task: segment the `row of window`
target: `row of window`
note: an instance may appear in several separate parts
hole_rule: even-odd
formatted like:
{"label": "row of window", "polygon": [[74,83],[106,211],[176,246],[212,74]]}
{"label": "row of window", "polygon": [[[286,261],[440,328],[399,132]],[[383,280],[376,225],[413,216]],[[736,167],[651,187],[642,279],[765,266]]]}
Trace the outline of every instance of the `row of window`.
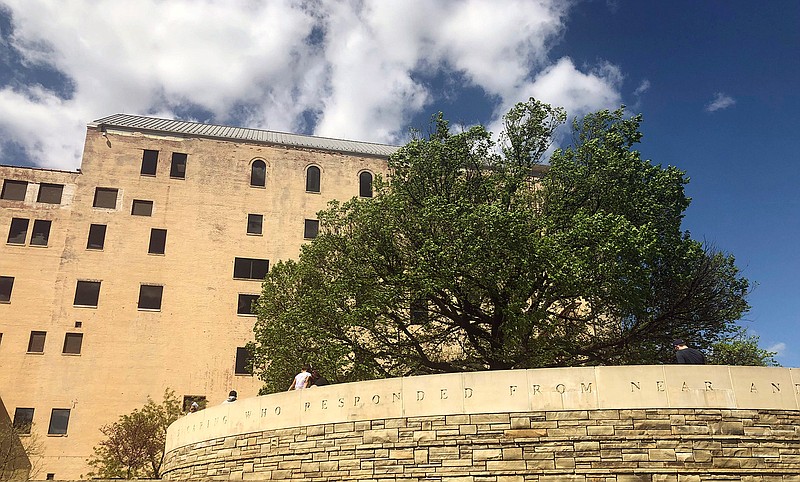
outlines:
{"label": "row of window", "polygon": [[25,245],[27,240],[29,245],[34,246],[47,246],[49,241],[49,237],[52,224],[51,220],[46,220],[38,219],[34,220],[33,227],[29,241],[28,240],[28,228],[31,220],[23,218],[12,218],[7,239],[7,244],[12,244]]}
{"label": "row of window", "polygon": [[[244,258],[237,258],[234,270],[234,276],[239,279],[247,279],[260,280],[265,277],[268,269],[268,260]],[[74,305],[84,307],[97,307],[98,305],[101,282],[97,281],[78,280],[74,298]],[[141,284],[140,289],[138,307],[143,310],[160,310],[163,292],[163,285],[155,285]],[[238,294],[237,315],[254,315],[252,305],[259,297],[255,294]],[[6,276],[0,276],[0,302],[10,303],[14,282],[14,277]]]}
{"label": "row of window", "polygon": [[[0,194],[0,199],[19,201],[24,201],[27,194],[28,182],[24,181],[5,179]],[[55,204],[61,204],[64,185],[60,184],[41,183],[38,190],[36,202],[40,203]]]}
{"label": "row of window", "polygon": [[[24,218],[12,218],[7,239],[7,244],[25,245],[27,240],[30,246],[46,247],[49,241],[49,237],[52,224],[51,220],[34,220],[29,242],[27,233],[31,220]],[[90,224],[86,249],[93,250],[103,250],[107,229],[107,225],[101,224]],[[165,254],[165,248],[167,233],[167,229],[151,228],[148,254]],[[263,228],[263,215],[257,214],[248,214],[247,234],[254,235],[261,235]],[[319,230],[319,220],[305,219],[304,224],[304,238],[309,239],[317,237]]]}
{"label": "row of window", "polygon": [[[29,182],[19,180],[5,179],[0,194],[0,199],[19,201],[25,201]],[[40,183],[36,202],[54,204],[61,204],[64,184]],[[116,209],[118,189],[97,187],[95,191],[93,202],[93,207]],[[159,152],[154,150],[144,150],[140,174],[144,176],[156,176],[158,157]],[[266,187],[266,163],[261,160],[255,160],[251,166],[251,174],[250,185],[254,187]],[[172,159],[170,173],[170,178],[184,179],[186,174],[187,153],[172,153]],[[319,193],[321,186],[321,171],[318,166],[312,165],[306,169],[306,192]],[[359,197],[372,197],[373,174],[368,171],[361,171],[359,175]],[[136,209],[136,201],[134,201],[134,212]]]}
{"label": "row of window", "polygon": [[[252,375],[251,356],[246,347],[237,347],[234,368],[235,375]],[[80,355],[82,349],[83,333],[66,332],[62,349],[62,354],[71,355]],[[28,354],[43,354],[45,350],[45,344],[47,332],[43,331],[31,331],[27,351]],[[244,295],[250,297],[250,303],[245,305],[247,310],[251,311],[252,304],[258,296],[252,295]],[[243,309],[242,300],[240,296],[240,310]],[[80,327],[80,322],[76,322],[76,327]],[[2,333],[0,333],[0,342],[2,339]]]}
{"label": "row of window", "polygon": [[[306,192],[317,193],[321,192],[321,169],[317,166],[311,165],[306,168]],[[251,166],[251,174],[250,185],[253,187],[265,187],[266,183],[266,163],[261,160],[255,160]],[[373,196],[372,186],[373,182],[373,175],[368,171],[362,171],[359,175],[359,196],[370,198]]]}
{"label": "row of window", "polygon": [[[158,161],[159,151],[144,149],[140,173],[143,176],[156,176]],[[251,170],[250,185],[254,187],[266,187],[266,164],[263,160],[257,159],[251,163]],[[306,170],[306,191],[319,193],[321,184],[321,169],[317,166],[311,165]],[[185,179],[187,155],[183,153],[172,153],[172,159],[170,177]],[[372,189],[373,175],[368,171],[362,171],[359,175],[359,197],[372,197]]]}
{"label": "row of window", "polygon": [[[66,332],[62,349],[62,354],[80,355],[81,351],[83,338],[83,333]],[[47,332],[43,331],[31,331],[27,351],[27,353],[44,353],[45,344]]]}
{"label": "row of window", "polygon": [[[66,435],[68,427],[70,415],[70,409],[56,408],[52,408],[48,431],[49,435]],[[21,434],[30,434],[33,422],[34,408],[24,408],[18,407],[15,411],[13,425],[17,432]]]}

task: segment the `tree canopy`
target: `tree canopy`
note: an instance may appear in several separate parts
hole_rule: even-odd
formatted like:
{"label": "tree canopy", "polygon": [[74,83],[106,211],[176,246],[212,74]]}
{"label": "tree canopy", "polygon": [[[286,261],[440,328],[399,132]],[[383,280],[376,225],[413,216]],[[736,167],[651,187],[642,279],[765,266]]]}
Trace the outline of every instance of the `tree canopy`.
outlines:
{"label": "tree canopy", "polygon": [[166,431],[169,425],[181,416],[181,403],[172,390],[166,389],[162,403],[157,404],[148,397],[147,402],[141,409],[135,409],[129,414],[122,415],[117,422],[102,426],[100,430],[105,437],[94,449],[94,455],[87,461],[94,471],[88,475],[94,478],[160,478],[160,473],[166,439]]}
{"label": "tree canopy", "polygon": [[320,235],[304,246],[298,259],[278,262],[267,276],[256,309],[255,342],[250,344],[255,372],[266,382],[265,391],[284,390],[301,363],[310,362],[334,382],[407,375],[493,369],[669,362],[673,357],[670,340],[679,337],[704,350],[735,329],[735,322],[750,308],[745,300],[749,287],[730,256],[705,246],[680,227],[690,200],[683,191],[688,179],[678,168],[655,165],[634,150],[641,137],[641,116],[626,116],[624,108],[590,114],[572,123],[573,141],[568,147],[551,151],[553,132],[566,120],[565,112],[532,99],[513,108],[504,118],[505,129],[497,141],[480,125],[455,133],[440,113],[426,138],[418,135],[389,158],[389,174],[375,179],[375,198],[333,202],[319,214]]}

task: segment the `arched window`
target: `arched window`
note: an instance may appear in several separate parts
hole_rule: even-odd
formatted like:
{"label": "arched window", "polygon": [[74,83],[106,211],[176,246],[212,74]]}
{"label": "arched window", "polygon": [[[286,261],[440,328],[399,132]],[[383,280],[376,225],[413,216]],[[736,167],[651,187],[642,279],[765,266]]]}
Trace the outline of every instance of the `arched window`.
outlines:
{"label": "arched window", "polygon": [[251,172],[251,176],[250,185],[258,187],[264,187],[266,179],[266,165],[264,161],[261,160],[257,160],[252,163]]}
{"label": "arched window", "polygon": [[359,174],[359,196],[362,197],[371,198],[373,195],[372,185],[373,177],[371,173],[367,171],[364,171]]}
{"label": "arched window", "polygon": [[307,168],[306,175],[306,192],[320,192],[320,171],[319,167],[311,165]]}

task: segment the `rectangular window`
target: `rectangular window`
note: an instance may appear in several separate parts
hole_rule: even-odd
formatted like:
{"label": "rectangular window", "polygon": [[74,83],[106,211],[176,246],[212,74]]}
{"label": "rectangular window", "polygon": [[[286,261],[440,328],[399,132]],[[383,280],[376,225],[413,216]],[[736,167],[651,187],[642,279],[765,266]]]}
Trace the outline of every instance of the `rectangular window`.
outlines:
{"label": "rectangular window", "polygon": [[52,224],[50,220],[35,220],[33,226],[32,234],[30,242],[30,245],[41,246],[47,246],[48,244],[51,225]]}
{"label": "rectangular window", "polygon": [[194,402],[198,405],[198,410],[202,410],[206,408],[207,404],[207,400],[206,396],[202,395],[183,395],[183,412],[187,413],[191,411],[191,407]]}
{"label": "rectangular window", "polygon": [[11,297],[14,281],[14,277],[0,276],[0,302],[5,303],[10,303]]}
{"label": "rectangular window", "polygon": [[97,307],[98,303],[101,282],[97,281],[87,281],[79,280],[77,282],[74,300],[74,305],[79,306]]}
{"label": "rectangular window", "polygon": [[248,214],[247,234],[261,235],[262,233],[263,215],[257,214]]}
{"label": "rectangular window", "polygon": [[140,174],[147,176],[155,176],[156,174],[158,159],[158,151],[154,150],[143,150],[142,164]]}
{"label": "rectangular window", "polygon": [[18,408],[15,409],[13,423],[13,427],[18,434],[30,434],[33,421],[34,408]]}
{"label": "rectangular window", "polygon": [[140,289],[138,305],[138,310],[160,310],[161,308],[163,290],[163,286],[157,285],[141,285]]}
{"label": "rectangular window", "polygon": [[235,375],[252,375],[251,357],[249,352],[246,347],[237,347],[236,355],[235,370]]}
{"label": "rectangular window", "polygon": [[153,208],[153,201],[143,200],[133,200],[131,214],[139,216],[151,216]]}
{"label": "rectangular window", "polygon": [[42,183],[40,185],[37,197],[37,202],[42,203],[61,204],[64,185],[58,184],[54,184]]}
{"label": "rectangular window", "polygon": [[106,232],[107,226],[99,224],[91,224],[87,243],[87,249],[100,250],[104,249],[104,243]]}
{"label": "rectangular window", "polygon": [[248,279],[263,280],[268,271],[269,261],[265,259],[238,258],[235,258],[234,273],[234,278],[241,279]]}
{"label": "rectangular window", "polygon": [[52,409],[48,434],[55,435],[65,435],[67,432],[70,414],[70,409],[57,409]]}
{"label": "rectangular window", "polygon": [[95,194],[93,203],[93,207],[102,208],[106,208],[115,209],[117,200],[118,189],[114,188],[102,188],[98,187],[95,191]]}
{"label": "rectangular window", "polygon": [[7,243],[12,244],[25,244],[29,222],[29,219],[19,218],[12,218],[8,236]]}
{"label": "rectangular window", "polygon": [[31,331],[27,353],[44,353],[44,348],[46,336],[46,332],[42,331]]}
{"label": "rectangular window", "polygon": [[304,238],[308,239],[312,239],[317,237],[319,229],[319,221],[317,220],[306,219],[304,226]]}
{"label": "rectangular window", "polygon": [[62,353],[65,354],[81,354],[82,341],[83,333],[66,333]]}
{"label": "rectangular window", "polygon": [[258,299],[260,295],[244,294],[238,294],[238,303],[237,314],[242,315],[254,315],[253,305]]}
{"label": "rectangular window", "polygon": [[0,192],[0,199],[11,200],[24,201],[25,199],[28,183],[25,181],[19,181],[6,179],[3,185],[2,192]]}
{"label": "rectangular window", "polygon": [[187,154],[183,153],[173,153],[171,166],[170,177],[184,179],[186,170]]}
{"label": "rectangular window", "polygon": [[148,253],[153,254],[165,254],[165,246],[167,234],[167,230],[163,229],[152,228],[151,231]]}

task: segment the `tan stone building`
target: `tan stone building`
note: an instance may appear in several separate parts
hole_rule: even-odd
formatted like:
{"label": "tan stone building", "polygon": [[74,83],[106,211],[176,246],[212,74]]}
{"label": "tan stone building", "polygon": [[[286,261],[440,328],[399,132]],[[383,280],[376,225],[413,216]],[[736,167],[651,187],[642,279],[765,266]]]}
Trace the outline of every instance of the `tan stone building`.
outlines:
{"label": "tan stone building", "polygon": [[249,307],[271,262],[296,257],[302,244],[317,234],[316,214],[329,200],[371,195],[372,178],[387,169],[386,159],[396,148],[391,146],[116,114],[88,125],[81,169],[76,172],[0,166],[0,233],[7,241],[0,244],[0,397],[15,425],[29,426],[45,440],[44,456],[38,478],[71,479],[89,473],[86,460],[101,437],[99,427],[144,404],[148,396],[158,401],[167,387],[187,402],[204,399],[210,406],[222,402],[232,388],[242,397],[255,396],[261,383],[246,372],[246,343],[252,339],[253,316]]}

